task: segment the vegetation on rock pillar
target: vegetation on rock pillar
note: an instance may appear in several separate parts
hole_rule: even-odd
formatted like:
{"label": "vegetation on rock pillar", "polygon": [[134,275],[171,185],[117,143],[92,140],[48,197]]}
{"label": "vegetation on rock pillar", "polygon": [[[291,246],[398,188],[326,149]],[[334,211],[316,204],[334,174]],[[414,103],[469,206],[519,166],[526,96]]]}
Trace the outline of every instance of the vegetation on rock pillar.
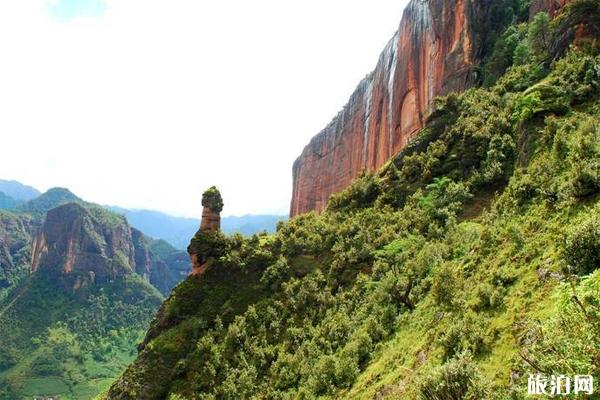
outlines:
{"label": "vegetation on rock pillar", "polygon": [[204,192],[202,199],[203,210],[201,226],[195,235],[191,240],[187,249],[192,259],[192,270],[195,271],[211,259],[215,259],[223,255],[226,250],[226,243],[225,238],[220,229],[220,216],[219,214],[222,210],[224,205],[222,197],[218,189],[214,185]]}
{"label": "vegetation on rock pillar", "polygon": [[207,207],[216,212],[221,212],[224,205],[223,200],[219,191],[215,186],[212,186],[203,193],[202,199],[202,203],[203,207]]}

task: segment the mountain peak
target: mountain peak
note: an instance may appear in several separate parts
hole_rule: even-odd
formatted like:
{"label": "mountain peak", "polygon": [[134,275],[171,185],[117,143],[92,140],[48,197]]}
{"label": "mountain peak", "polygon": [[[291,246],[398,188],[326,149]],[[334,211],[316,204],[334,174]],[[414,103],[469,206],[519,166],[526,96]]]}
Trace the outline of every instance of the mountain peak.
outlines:
{"label": "mountain peak", "polygon": [[23,207],[26,211],[40,212],[43,213],[66,203],[73,203],[86,204],[83,200],[72,193],[69,189],[60,187],[55,187],[48,190],[36,198],[26,203]]}

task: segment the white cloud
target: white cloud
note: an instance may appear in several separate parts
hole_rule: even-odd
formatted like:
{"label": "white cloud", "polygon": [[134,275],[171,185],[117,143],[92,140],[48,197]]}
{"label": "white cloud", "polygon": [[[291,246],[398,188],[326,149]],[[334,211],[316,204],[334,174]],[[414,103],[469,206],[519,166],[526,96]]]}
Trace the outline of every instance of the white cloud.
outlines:
{"label": "white cloud", "polygon": [[0,4],[0,115],[0,178],[17,179],[42,189],[65,185],[84,198],[98,203],[157,209],[180,215],[199,216],[202,189],[216,183],[225,197],[225,214],[287,212],[291,190],[291,165],[312,136],[325,126],[343,105],[360,79],[374,67],[380,51],[398,26],[404,1],[382,0],[374,2],[346,0],[284,2],[272,0],[211,2],[194,0],[107,0],[103,15],[92,18],[55,19],[48,16],[45,0],[3,0]]}

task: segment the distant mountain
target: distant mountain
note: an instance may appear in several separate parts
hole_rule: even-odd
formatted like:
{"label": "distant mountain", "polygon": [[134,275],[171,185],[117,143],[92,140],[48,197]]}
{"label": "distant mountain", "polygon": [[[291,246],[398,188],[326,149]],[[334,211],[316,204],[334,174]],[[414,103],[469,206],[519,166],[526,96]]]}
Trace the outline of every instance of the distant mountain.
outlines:
{"label": "distant mountain", "polygon": [[31,200],[37,197],[41,194],[38,190],[30,186],[25,185],[19,182],[12,180],[0,180],[0,191],[7,195],[16,200],[27,201]]}
{"label": "distant mountain", "polygon": [[119,207],[108,207],[113,211],[125,216],[131,226],[156,239],[162,239],[179,249],[186,249],[190,239],[198,229],[199,225],[199,220],[191,218],[176,217],[156,211],[148,210],[130,210]]}
{"label": "distant mountain", "polygon": [[[161,212],[149,210],[131,210],[113,206],[108,208],[125,216],[129,222],[131,226],[144,232],[145,234],[158,239],[162,239],[179,249],[185,249],[189,243],[190,239],[198,229],[200,223],[199,219],[179,217],[172,216]],[[271,232],[275,231],[277,222],[286,220],[288,216],[266,215],[247,215],[241,216],[222,217],[221,224],[223,232],[229,234],[237,232],[248,235],[264,231]]]}
{"label": "distant mountain", "polygon": [[245,215],[243,216],[231,216],[222,218],[221,225],[222,230],[226,233],[241,233],[246,235],[250,235],[265,231],[269,233],[275,232],[278,221],[285,221],[288,219],[287,215]]}
{"label": "distant mountain", "polygon": [[56,187],[50,189],[36,198],[29,201],[20,207],[23,211],[44,213],[63,204],[71,203],[86,204],[83,200],[74,194],[69,189]]}
{"label": "distant mountain", "polygon": [[0,191],[0,209],[9,210],[17,208],[21,203],[23,202],[12,197],[7,195],[3,192]]}

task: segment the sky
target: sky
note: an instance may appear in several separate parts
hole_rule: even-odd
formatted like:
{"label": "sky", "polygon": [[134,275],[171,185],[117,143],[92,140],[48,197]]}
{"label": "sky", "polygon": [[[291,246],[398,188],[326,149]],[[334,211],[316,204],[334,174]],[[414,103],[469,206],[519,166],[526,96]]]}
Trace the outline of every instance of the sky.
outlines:
{"label": "sky", "polygon": [[158,210],[179,216],[200,217],[202,191],[213,184],[219,186],[225,201],[224,215],[263,214],[288,214],[292,187],[292,164],[307,143],[339,112],[361,79],[374,68],[380,53],[398,26],[406,0],[304,0],[298,1],[248,0],[0,0],[0,179],[15,179],[44,191],[51,187],[66,187],[85,200],[101,204]]}

